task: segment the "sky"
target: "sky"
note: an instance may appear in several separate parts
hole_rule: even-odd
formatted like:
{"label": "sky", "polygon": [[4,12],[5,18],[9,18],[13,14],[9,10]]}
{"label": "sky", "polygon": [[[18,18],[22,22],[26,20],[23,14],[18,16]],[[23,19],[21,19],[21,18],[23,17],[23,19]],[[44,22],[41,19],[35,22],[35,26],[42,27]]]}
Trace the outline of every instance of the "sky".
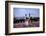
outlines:
{"label": "sky", "polygon": [[39,9],[37,8],[13,8],[13,13],[14,11],[13,16],[17,17],[21,17],[25,16],[26,13],[28,18],[29,16],[29,12],[30,14],[30,16],[35,17],[39,17]]}

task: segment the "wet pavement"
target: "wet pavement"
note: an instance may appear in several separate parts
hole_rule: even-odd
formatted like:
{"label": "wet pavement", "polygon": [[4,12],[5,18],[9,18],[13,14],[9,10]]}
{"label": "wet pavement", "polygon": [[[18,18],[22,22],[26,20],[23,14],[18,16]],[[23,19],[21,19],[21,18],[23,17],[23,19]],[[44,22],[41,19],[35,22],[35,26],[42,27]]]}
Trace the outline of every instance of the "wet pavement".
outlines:
{"label": "wet pavement", "polygon": [[39,27],[39,21],[34,22],[30,23],[27,25],[24,23],[16,23],[14,24],[14,28],[19,28],[30,27]]}

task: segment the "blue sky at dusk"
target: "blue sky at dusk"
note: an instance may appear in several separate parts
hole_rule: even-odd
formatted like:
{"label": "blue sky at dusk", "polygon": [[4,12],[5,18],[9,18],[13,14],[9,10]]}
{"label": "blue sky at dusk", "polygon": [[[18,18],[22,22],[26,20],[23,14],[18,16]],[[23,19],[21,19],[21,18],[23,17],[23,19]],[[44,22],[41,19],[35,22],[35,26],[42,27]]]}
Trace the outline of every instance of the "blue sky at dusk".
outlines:
{"label": "blue sky at dusk", "polygon": [[13,11],[13,13],[14,11],[13,16],[17,17],[21,17],[25,16],[26,13],[27,15],[28,18],[29,16],[29,12],[30,14],[30,16],[35,17],[39,17],[39,13],[40,13],[38,8],[14,8]]}

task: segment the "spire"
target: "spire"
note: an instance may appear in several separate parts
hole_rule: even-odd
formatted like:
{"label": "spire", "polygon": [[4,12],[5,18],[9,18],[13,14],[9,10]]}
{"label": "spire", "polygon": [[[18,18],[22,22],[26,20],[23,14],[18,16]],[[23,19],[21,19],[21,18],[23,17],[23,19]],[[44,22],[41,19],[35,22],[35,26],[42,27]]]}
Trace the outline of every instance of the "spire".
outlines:
{"label": "spire", "polygon": [[29,16],[30,18],[30,14],[29,12]]}
{"label": "spire", "polygon": [[25,14],[25,17],[27,17],[27,14]]}

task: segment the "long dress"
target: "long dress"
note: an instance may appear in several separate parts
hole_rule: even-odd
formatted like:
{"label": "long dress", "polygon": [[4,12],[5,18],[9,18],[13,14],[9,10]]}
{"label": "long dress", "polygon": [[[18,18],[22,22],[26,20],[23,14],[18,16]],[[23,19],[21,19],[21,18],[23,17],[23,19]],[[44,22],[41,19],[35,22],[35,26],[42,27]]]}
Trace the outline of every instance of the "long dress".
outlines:
{"label": "long dress", "polygon": [[27,20],[25,22],[26,27],[27,26],[29,25],[29,24]]}

